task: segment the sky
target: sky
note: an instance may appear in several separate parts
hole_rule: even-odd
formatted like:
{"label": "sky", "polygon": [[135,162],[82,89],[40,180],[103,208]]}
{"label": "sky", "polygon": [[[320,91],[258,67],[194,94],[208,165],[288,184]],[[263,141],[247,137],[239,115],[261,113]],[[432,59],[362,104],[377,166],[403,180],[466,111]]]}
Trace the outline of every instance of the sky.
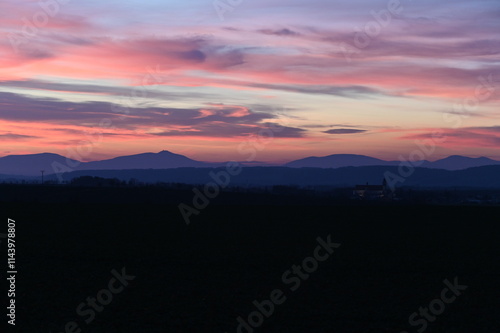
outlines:
{"label": "sky", "polygon": [[298,1],[294,0],[194,0],[186,1],[156,0],[86,0],[1,0],[0,5],[0,156],[52,152],[83,161],[91,161],[125,155],[166,150],[204,161],[245,160],[245,147],[254,147],[254,160],[279,163],[305,157],[338,154],[362,154],[389,160],[414,157],[436,160],[451,155],[484,156],[500,160],[500,1],[356,0],[343,1],[319,0]]}

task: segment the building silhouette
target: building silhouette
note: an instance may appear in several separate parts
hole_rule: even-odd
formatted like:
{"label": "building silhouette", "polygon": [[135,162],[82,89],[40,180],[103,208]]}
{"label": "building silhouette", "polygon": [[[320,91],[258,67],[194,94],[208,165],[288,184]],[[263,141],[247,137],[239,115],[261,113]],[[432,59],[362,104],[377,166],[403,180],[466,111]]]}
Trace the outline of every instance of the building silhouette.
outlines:
{"label": "building silhouette", "polygon": [[388,187],[386,179],[384,178],[381,185],[370,185],[367,183],[364,185],[356,185],[353,190],[353,194],[354,198],[359,199],[371,200],[382,199],[392,199],[393,193],[389,187]]}

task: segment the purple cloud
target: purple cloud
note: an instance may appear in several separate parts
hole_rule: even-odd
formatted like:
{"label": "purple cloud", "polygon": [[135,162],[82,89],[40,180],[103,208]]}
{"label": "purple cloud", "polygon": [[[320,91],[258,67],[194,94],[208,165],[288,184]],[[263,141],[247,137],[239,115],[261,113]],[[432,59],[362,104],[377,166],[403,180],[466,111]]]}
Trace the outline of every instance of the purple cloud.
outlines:
{"label": "purple cloud", "polygon": [[323,131],[323,133],[330,134],[354,134],[368,132],[365,130],[355,129],[351,129],[341,128],[339,129],[333,129],[325,131]]}

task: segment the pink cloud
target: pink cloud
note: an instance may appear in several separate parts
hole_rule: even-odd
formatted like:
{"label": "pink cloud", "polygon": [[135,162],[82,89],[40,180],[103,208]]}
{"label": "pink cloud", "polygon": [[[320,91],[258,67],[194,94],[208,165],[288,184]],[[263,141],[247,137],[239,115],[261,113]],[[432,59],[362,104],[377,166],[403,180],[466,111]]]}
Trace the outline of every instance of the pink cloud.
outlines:
{"label": "pink cloud", "polygon": [[436,138],[436,132],[442,133],[438,141],[437,139],[435,143],[439,146],[453,149],[467,147],[474,147],[479,148],[486,147],[497,148],[500,144],[500,126],[495,126],[491,127],[470,127],[458,129],[435,129],[431,131],[429,129],[423,130],[416,130],[415,133],[404,135],[398,138],[404,140],[423,140]]}

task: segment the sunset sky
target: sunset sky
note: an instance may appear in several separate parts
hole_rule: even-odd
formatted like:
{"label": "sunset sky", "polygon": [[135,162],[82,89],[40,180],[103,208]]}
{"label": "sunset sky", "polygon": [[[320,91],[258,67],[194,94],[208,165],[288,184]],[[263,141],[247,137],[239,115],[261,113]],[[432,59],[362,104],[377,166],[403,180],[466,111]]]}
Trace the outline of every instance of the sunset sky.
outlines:
{"label": "sunset sky", "polygon": [[77,150],[81,160],[90,161],[124,155],[167,150],[203,161],[243,160],[240,143],[258,139],[258,134],[272,132],[274,137],[259,146],[257,160],[278,163],[304,157],[346,153],[361,154],[396,161],[400,155],[407,156],[418,147],[415,141],[429,139],[434,131],[441,130],[444,136],[428,159],[435,160],[449,155],[484,156],[500,160],[500,1],[356,0],[345,1],[309,0],[228,1],[198,0],[183,1],[155,0],[60,1],[2,0],[0,4],[0,156],[48,152],[66,155]]}

